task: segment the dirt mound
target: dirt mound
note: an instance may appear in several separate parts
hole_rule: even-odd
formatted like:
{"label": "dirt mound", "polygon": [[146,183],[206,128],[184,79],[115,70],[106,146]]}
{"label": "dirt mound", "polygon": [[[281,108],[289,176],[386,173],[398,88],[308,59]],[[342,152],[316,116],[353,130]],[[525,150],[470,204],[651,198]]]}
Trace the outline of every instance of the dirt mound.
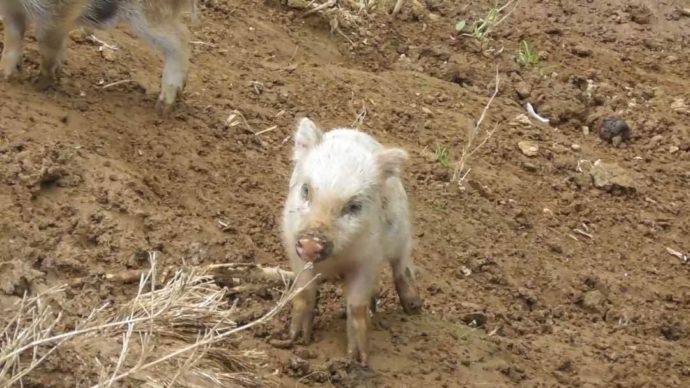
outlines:
{"label": "dirt mound", "polygon": [[[336,6],[349,7],[346,20],[336,10],[308,15],[295,2],[210,0],[199,2],[200,23],[194,26],[192,69],[182,103],[172,118],[161,120],[153,114],[162,61],[124,28],[94,34],[119,48],[104,55],[86,32],[74,31],[68,45],[65,73],[57,90],[39,94],[31,85],[39,59],[32,28],[19,80],[0,83],[0,308],[9,312],[24,293],[35,294],[59,284],[69,284],[54,304],[65,312],[65,325],[86,317],[96,305],[125,303],[137,293],[137,285],[104,275],[148,268],[147,251],[159,251],[162,267],[238,262],[286,266],[279,237],[278,220],[289,177],[290,138],[296,117],[307,114],[324,127],[354,125],[373,134],[382,141],[407,148],[413,160],[405,175],[415,210],[415,256],[425,303],[421,317],[407,317],[400,310],[389,277],[385,277],[371,341],[371,372],[347,366],[341,288],[329,284],[321,289],[313,345],[282,350],[270,344],[286,334],[288,311],[242,338],[237,349],[258,349],[270,355],[261,369],[282,379],[285,384],[401,386],[645,386],[682,387],[690,382],[690,266],[665,248],[688,254],[690,229],[690,79],[690,18],[683,2],[571,2],[524,0],[483,39],[471,36],[477,20],[490,18],[487,1],[419,0],[406,2],[395,17],[388,14],[395,2],[383,2],[387,7],[356,9],[357,2],[338,1]],[[460,188],[451,178],[468,135],[494,89],[496,67],[500,76],[499,92],[481,126],[498,130],[467,163],[471,170]],[[44,386],[60,386],[73,371],[62,368],[79,348],[57,354],[31,381]],[[273,290],[230,297],[254,319],[272,307],[278,294]],[[631,130],[629,138],[599,137],[603,119],[617,114]],[[550,122],[544,124],[527,113],[527,103]]]}

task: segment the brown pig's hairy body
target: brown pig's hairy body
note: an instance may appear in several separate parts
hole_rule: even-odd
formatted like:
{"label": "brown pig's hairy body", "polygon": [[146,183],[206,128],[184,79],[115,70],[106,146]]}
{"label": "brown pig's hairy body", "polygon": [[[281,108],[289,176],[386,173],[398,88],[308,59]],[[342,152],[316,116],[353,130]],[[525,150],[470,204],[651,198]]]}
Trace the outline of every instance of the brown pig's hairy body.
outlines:
{"label": "brown pig's hairy body", "polygon": [[[396,290],[405,313],[417,313],[421,308],[421,300],[418,294],[411,255],[412,241],[408,199],[400,177],[400,172],[408,154],[402,149],[384,147],[368,134],[351,129],[339,128],[323,133],[308,119],[301,119],[296,132],[293,158],[294,168],[290,181],[290,188],[283,212],[282,238],[293,272],[302,274],[295,280],[298,286],[306,284],[317,274],[326,279],[343,278],[345,285],[348,326],[348,353],[363,364],[367,363],[368,308],[384,265],[389,264],[392,268]],[[301,332],[305,343],[310,342],[317,284],[312,282],[293,302],[290,338],[295,341]],[[304,270],[307,262],[313,262],[313,268]]]}
{"label": "brown pig's hairy body", "polygon": [[40,70],[37,85],[42,91],[53,85],[63,59],[68,33],[79,26],[102,29],[110,28],[123,22],[127,23],[133,32],[161,51],[164,57],[164,67],[161,82],[161,90],[156,107],[161,111],[168,111],[184,88],[186,82],[189,65],[189,33],[187,27],[181,22],[181,12],[188,5],[195,14],[197,0],[0,0],[0,13],[3,17],[4,27],[4,46],[0,63],[0,73],[5,80],[10,79],[20,68],[23,51],[23,40],[29,21],[35,21],[37,32],[37,40],[41,57]]}

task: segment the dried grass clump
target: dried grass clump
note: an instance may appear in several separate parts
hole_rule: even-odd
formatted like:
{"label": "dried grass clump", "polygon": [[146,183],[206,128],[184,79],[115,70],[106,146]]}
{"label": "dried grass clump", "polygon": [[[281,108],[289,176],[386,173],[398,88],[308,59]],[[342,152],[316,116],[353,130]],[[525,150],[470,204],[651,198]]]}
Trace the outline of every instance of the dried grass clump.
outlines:
{"label": "dried grass clump", "polygon": [[409,6],[416,10],[425,8],[418,0],[287,0],[287,5],[292,8],[306,10],[304,16],[313,14],[317,14],[328,20],[332,32],[337,32],[347,37],[342,31],[345,30],[355,32],[365,26],[366,15],[377,13],[385,13],[395,15],[399,13],[404,6]]}
{"label": "dried grass clump", "polygon": [[[43,302],[47,296],[63,291],[63,287],[51,288],[44,293],[31,297],[25,296],[18,304],[16,310],[0,334],[0,387],[13,386],[22,381],[22,378],[33,370],[55,351],[58,346],[65,341],[59,338],[53,340],[53,329],[60,320],[61,314],[56,314]],[[21,360],[19,355],[24,352],[25,357]]]}
{"label": "dried grass clump", "polygon": [[[98,353],[81,355],[86,371],[92,371],[97,380],[90,383],[94,387],[109,387],[123,381],[146,387],[212,387],[253,387],[278,385],[270,376],[260,376],[257,366],[266,356],[255,350],[244,351],[236,349],[231,342],[241,332],[272,319],[301,289],[286,286],[287,290],[273,308],[255,321],[239,326],[236,322],[240,312],[236,305],[230,305],[227,297],[228,289],[217,285],[212,273],[216,268],[197,269],[185,266],[175,272],[170,280],[157,286],[156,255],[150,254],[151,269],[142,274],[137,294],[130,302],[116,308],[103,307],[96,309],[73,330],[57,334],[53,331],[60,321],[61,315],[53,313],[44,301],[52,294],[60,293],[63,288],[54,288],[41,295],[23,298],[9,323],[1,333],[0,354],[0,386],[16,386],[33,373],[38,375],[42,363],[68,342],[81,353],[86,351],[83,343],[97,344]],[[288,272],[254,267],[253,272],[292,274]]]}

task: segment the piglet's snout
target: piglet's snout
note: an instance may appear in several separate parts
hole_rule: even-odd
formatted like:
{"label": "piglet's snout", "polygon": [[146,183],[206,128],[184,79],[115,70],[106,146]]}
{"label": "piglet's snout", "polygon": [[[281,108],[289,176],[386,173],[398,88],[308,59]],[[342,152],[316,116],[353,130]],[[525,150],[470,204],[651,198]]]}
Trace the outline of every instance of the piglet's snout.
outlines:
{"label": "piglet's snout", "polygon": [[325,259],[332,253],[332,244],[328,241],[320,237],[310,236],[311,237],[299,238],[296,244],[296,252],[300,258],[306,261],[315,263]]}

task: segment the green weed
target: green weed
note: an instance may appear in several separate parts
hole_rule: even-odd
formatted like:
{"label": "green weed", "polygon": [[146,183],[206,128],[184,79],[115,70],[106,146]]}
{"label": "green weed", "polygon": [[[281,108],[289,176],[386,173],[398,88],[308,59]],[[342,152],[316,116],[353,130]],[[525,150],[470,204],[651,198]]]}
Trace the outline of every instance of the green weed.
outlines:
{"label": "green weed", "polygon": [[533,66],[538,64],[540,59],[538,54],[536,51],[527,41],[523,40],[520,45],[519,53],[518,54],[518,58],[520,62],[526,65]]}
{"label": "green weed", "polygon": [[438,210],[444,210],[447,208],[447,204],[446,201],[438,199],[434,201],[434,208],[436,208]]}
{"label": "green weed", "polygon": [[[455,31],[466,36],[470,36],[483,42],[487,37],[492,28],[499,24],[509,16],[514,10],[519,0],[510,0],[501,6],[495,3],[489,10],[485,18],[481,18],[473,22],[469,27],[468,32],[464,32],[468,26],[467,21],[463,20],[458,21],[455,26]],[[499,19],[499,15],[511,5],[513,6],[503,17]]]}
{"label": "green weed", "polygon": [[448,150],[444,147],[440,145],[437,145],[435,150],[434,152],[435,160],[444,167],[448,168],[450,164],[450,158]]}

